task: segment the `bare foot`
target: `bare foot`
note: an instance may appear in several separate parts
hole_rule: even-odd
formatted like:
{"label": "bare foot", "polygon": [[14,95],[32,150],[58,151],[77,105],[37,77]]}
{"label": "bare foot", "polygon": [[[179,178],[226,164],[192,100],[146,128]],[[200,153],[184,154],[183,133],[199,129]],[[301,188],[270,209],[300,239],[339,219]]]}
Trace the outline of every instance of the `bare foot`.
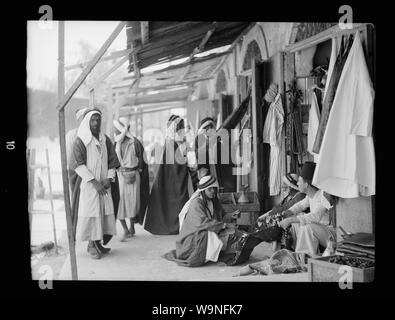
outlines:
{"label": "bare foot", "polygon": [[125,242],[127,239],[131,237],[129,232],[124,232],[124,233],[121,239],[120,240],[121,242]]}
{"label": "bare foot", "polygon": [[130,237],[133,237],[135,234],[135,229],[133,225],[132,224],[129,231]]}

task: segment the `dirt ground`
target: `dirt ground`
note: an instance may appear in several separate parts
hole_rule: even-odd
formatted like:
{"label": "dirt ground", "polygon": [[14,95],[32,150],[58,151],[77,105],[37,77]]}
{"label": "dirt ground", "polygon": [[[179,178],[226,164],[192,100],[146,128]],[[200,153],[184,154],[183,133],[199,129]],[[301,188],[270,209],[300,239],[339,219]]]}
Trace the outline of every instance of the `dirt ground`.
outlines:
{"label": "dirt ground", "polygon": [[[210,262],[200,267],[190,268],[179,266],[175,263],[162,258],[163,254],[174,249],[177,236],[163,236],[153,235],[144,230],[140,225],[136,225],[136,236],[125,242],[120,242],[122,231],[119,223],[117,223],[117,233],[107,246],[112,248],[110,253],[104,256],[99,260],[92,260],[86,252],[86,242],[77,242],[76,247],[77,268],[79,280],[102,280],[125,281],[227,281],[290,281],[295,282],[308,281],[307,273],[291,274],[282,274],[266,276],[262,275],[251,275],[239,277],[235,277],[241,268],[247,264],[260,261],[274,253],[270,243],[262,243],[257,246],[252,253],[249,261],[239,266],[229,266],[219,263]],[[65,262],[58,279],[63,280],[71,280],[71,270],[69,256]]]}
{"label": "dirt ground", "polygon": [[39,280],[44,274],[46,269],[42,266],[47,266],[51,267],[53,274],[53,279],[56,280],[58,279],[62,268],[67,258],[69,253],[67,239],[65,231],[62,236],[58,241],[58,251],[56,254],[55,248],[47,251],[42,252],[38,254],[32,254],[31,258],[32,278],[34,280]]}

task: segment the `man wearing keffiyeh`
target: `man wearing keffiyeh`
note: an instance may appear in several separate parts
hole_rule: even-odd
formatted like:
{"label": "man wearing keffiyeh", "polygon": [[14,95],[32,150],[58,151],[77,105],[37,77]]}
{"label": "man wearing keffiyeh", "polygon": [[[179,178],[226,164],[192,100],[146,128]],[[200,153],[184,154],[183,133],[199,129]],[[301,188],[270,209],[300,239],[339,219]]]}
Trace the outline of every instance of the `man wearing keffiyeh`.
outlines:
{"label": "man wearing keffiyeh", "polygon": [[101,132],[101,111],[97,109],[89,109],[84,113],[84,117],[77,131],[77,137],[73,146],[73,161],[70,165],[72,170],[76,173],[77,177],[73,192],[72,215],[74,230],[77,240],[84,241],[88,241],[88,252],[93,259],[100,259],[102,254],[108,253],[111,250],[102,246],[101,241],[106,244],[116,232],[115,227],[115,223],[114,204],[112,195],[111,184],[115,176],[115,170],[119,165],[113,145],[108,137]]}
{"label": "man wearing keffiyeh", "polygon": [[[143,146],[139,140],[131,133],[129,120],[126,118],[122,118],[113,121],[115,132],[115,151],[121,166],[117,171],[119,186],[120,198],[117,215],[117,219],[119,219],[124,230],[124,234],[121,241],[131,238],[135,233],[134,224],[138,222],[142,223],[144,216],[149,190],[148,166]],[[130,228],[128,229],[126,222],[126,218],[130,219]]]}

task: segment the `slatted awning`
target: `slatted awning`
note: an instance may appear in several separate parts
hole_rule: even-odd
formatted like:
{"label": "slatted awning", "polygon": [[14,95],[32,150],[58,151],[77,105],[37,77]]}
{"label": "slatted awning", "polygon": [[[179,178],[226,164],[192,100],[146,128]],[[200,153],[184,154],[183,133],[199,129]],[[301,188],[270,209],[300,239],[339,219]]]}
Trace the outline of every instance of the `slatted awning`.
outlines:
{"label": "slatted awning", "polygon": [[[188,57],[202,44],[202,40],[207,36],[207,40],[201,47],[201,52],[228,45],[232,43],[249,24],[249,22],[236,22],[186,21],[181,22],[157,21],[142,22],[138,21],[129,21],[126,26],[127,34],[127,48],[139,48],[136,54],[137,64],[140,69],[157,64]],[[129,65],[130,71],[134,70],[133,58],[131,56]],[[209,36],[206,35],[210,32]]]}
{"label": "slatted awning", "polygon": [[126,29],[127,35],[127,49],[132,50],[129,56],[129,75],[125,77],[121,83],[116,84],[113,88],[133,88],[132,93],[128,93],[123,105],[128,106],[147,103],[151,104],[156,103],[186,101],[188,96],[192,93],[193,85],[201,81],[212,79],[218,69],[222,64],[238,39],[252,27],[255,23],[245,22],[237,22],[185,21],[181,22],[157,21],[133,21],[127,23]]}

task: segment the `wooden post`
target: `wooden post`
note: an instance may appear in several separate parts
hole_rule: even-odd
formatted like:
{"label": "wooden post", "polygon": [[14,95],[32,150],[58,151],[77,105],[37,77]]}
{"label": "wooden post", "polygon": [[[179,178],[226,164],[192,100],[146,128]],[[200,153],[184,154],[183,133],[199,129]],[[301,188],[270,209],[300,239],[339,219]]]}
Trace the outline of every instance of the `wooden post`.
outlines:
{"label": "wooden post", "polygon": [[92,108],[93,108],[95,103],[94,104],[95,98],[94,89],[92,88],[91,87],[90,92],[89,107]]}
{"label": "wooden post", "polygon": [[106,105],[107,109],[107,116],[108,118],[106,132],[107,134],[111,139],[113,142],[113,112],[112,89],[110,84],[109,83],[106,87],[107,101]]}
{"label": "wooden post", "polygon": [[[65,121],[64,106],[58,110],[59,114],[59,131],[60,143],[61,159],[62,173],[63,187],[65,207],[68,238],[71,268],[72,280],[78,280],[75,247],[75,240],[71,216],[71,212],[68,175],[67,168],[66,146],[65,137]],[[58,38],[58,99],[59,105],[64,98],[64,21],[59,21]]]}
{"label": "wooden post", "polygon": [[53,200],[53,196],[51,180],[51,175],[50,166],[48,149],[45,149],[46,153],[47,171],[49,188],[49,192],[51,208],[51,213],[53,228],[54,241],[55,245],[55,251],[57,255],[58,253],[58,246],[56,232],[55,218],[54,213],[55,215]]}

